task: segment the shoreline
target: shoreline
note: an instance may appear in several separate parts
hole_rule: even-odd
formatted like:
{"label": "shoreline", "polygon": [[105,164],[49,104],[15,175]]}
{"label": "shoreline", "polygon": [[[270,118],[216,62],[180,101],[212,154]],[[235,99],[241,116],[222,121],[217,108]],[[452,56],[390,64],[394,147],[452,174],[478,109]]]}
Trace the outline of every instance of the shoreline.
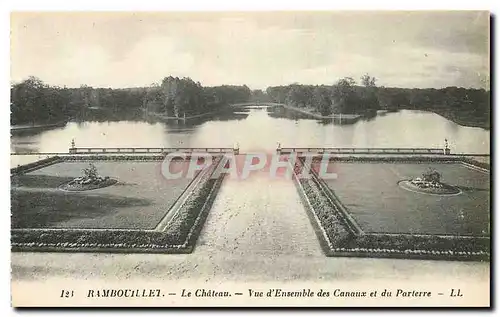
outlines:
{"label": "shoreline", "polygon": [[200,114],[190,116],[182,117],[167,116],[159,113],[153,112],[146,112],[146,115],[149,116],[163,120],[186,120],[200,118],[208,115],[217,113],[218,112],[227,108],[229,107],[225,106],[216,110]]}
{"label": "shoreline", "polygon": [[491,125],[487,122],[472,120],[463,119],[463,118],[454,117],[448,113],[440,112],[432,110],[425,110],[423,111],[428,111],[436,114],[460,126],[467,127],[476,128],[480,128],[486,130],[491,131]]}
{"label": "shoreline", "polygon": [[64,121],[64,122],[53,123],[47,124],[42,124],[26,125],[20,124],[22,125],[11,125],[10,130],[13,131],[26,131],[31,130],[42,129],[58,127],[64,127],[69,122]]}
{"label": "shoreline", "polygon": [[180,117],[176,117],[168,116],[157,113],[147,113],[148,116],[150,116],[154,117],[158,119],[165,120],[187,120],[202,117],[212,113],[214,112],[209,112],[211,113],[206,113],[192,116]]}
{"label": "shoreline", "polygon": [[315,118],[320,119],[349,119],[357,119],[361,118],[361,115],[357,114],[333,114],[328,116],[324,116],[316,113],[310,112],[310,111],[295,107],[283,104],[279,105],[282,106],[287,109],[293,110],[298,112],[312,116]]}
{"label": "shoreline", "polygon": [[[484,129],[490,131],[492,126],[486,122],[479,121],[475,120],[469,120],[454,116],[436,109],[428,108],[430,109],[407,108],[403,107],[396,110],[396,112],[400,110],[414,110],[428,112],[436,114],[448,120],[461,126],[468,127],[479,128]],[[353,120],[361,118],[363,116],[360,114],[333,114],[328,116],[324,116],[304,109],[299,108],[284,104],[276,104],[282,106],[287,109],[296,111],[313,117],[319,119],[342,119]],[[389,113],[394,112],[389,110],[377,110],[385,113]]]}

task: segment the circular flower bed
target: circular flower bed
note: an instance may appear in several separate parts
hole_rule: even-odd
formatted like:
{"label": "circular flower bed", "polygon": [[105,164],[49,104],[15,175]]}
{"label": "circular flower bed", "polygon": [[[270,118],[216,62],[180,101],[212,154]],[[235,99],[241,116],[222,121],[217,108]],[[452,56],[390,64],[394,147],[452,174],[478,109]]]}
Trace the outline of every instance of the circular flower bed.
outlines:
{"label": "circular flower bed", "polygon": [[444,183],[430,182],[423,181],[419,179],[412,180],[402,180],[397,183],[402,188],[409,191],[426,194],[446,196],[453,195],[458,195],[462,193],[461,190],[453,186]]}
{"label": "circular flower bed", "polygon": [[116,184],[118,180],[109,177],[105,177],[87,178],[79,177],[65,184],[64,184],[59,187],[61,190],[70,191],[84,191],[97,189],[107,187]]}

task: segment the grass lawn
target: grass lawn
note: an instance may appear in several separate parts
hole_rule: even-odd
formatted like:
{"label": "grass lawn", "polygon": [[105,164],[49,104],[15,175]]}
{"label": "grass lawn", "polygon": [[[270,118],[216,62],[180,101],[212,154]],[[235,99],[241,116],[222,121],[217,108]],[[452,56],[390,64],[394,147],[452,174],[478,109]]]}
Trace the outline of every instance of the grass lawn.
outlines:
{"label": "grass lawn", "polygon": [[192,179],[165,180],[160,171],[161,161],[150,161],[146,162],[132,161],[97,161],[93,162],[101,176],[108,176],[118,179],[118,183],[109,187],[81,192],[67,192],[59,190],[59,186],[82,174],[82,169],[88,166],[88,162],[76,162],[61,162],[23,175],[11,177],[12,228],[81,228],[88,229],[101,228],[124,229],[152,229],[156,226],[176,200],[189,184]]}
{"label": "grass lawn", "polygon": [[[356,221],[366,233],[397,233],[489,236],[490,232],[490,175],[474,170],[458,163],[393,163],[335,162],[334,168],[338,176],[337,179],[325,181]],[[443,182],[458,187],[463,193],[456,196],[437,196],[407,191],[399,187],[397,183],[399,180],[419,177],[429,167],[435,169],[441,173]]]}

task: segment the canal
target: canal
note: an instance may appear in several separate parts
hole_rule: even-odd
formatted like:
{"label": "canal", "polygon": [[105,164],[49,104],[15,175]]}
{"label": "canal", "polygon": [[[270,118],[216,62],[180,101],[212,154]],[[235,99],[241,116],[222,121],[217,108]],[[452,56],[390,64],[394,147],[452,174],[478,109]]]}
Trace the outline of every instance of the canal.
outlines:
{"label": "canal", "polygon": [[350,122],[343,120],[321,120],[309,118],[305,115],[279,107],[259,108],[238,108],[185,122],[172,120],[167,122],[148,120],[100,121],[69,122],[65,127],[39,131],[13,133],[11,140],[11,152],[67,152],[73,138],[78,147],[232,147],[238,143],[242,151],[275,151],[278,142],[284,147],[442,147],[445,138],[449,140],[452,153],[489,153],[490,143],[490,133],[486,129],[461,126],[432,112],[405,110],[389,113],[380,113],[374,117]]}

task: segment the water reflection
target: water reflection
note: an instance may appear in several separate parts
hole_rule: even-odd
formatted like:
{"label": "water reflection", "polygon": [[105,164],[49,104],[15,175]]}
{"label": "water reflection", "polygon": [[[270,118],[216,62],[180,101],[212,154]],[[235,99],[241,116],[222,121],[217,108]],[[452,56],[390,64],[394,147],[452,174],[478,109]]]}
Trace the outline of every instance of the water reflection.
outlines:
{"label": "water reflection", "polygon": [[460,126],[434,113],[421,111],[403,110],[396,112],[376,112],[364,117],[349,121],[343,118],[323,120],[311,118],[310,116],[277,106],[267,107],[237,108],[229,109],[191,120],[162,120],[144,117],[124,120],[102,120],[93,115],[87,121],[71,122],[64,127],[41,131],[29,131],[13,134],[11,140],[11,152],[37,151],[42,152],[67,152],[73,137],[77,146],[90,147],[231,147],[238,143],[242,151],[274,151],[278,142],[285,147],[442,147],[445,138],[449,140],[452,151],[462,153],[489,153],[489,131],[484,129]]}

